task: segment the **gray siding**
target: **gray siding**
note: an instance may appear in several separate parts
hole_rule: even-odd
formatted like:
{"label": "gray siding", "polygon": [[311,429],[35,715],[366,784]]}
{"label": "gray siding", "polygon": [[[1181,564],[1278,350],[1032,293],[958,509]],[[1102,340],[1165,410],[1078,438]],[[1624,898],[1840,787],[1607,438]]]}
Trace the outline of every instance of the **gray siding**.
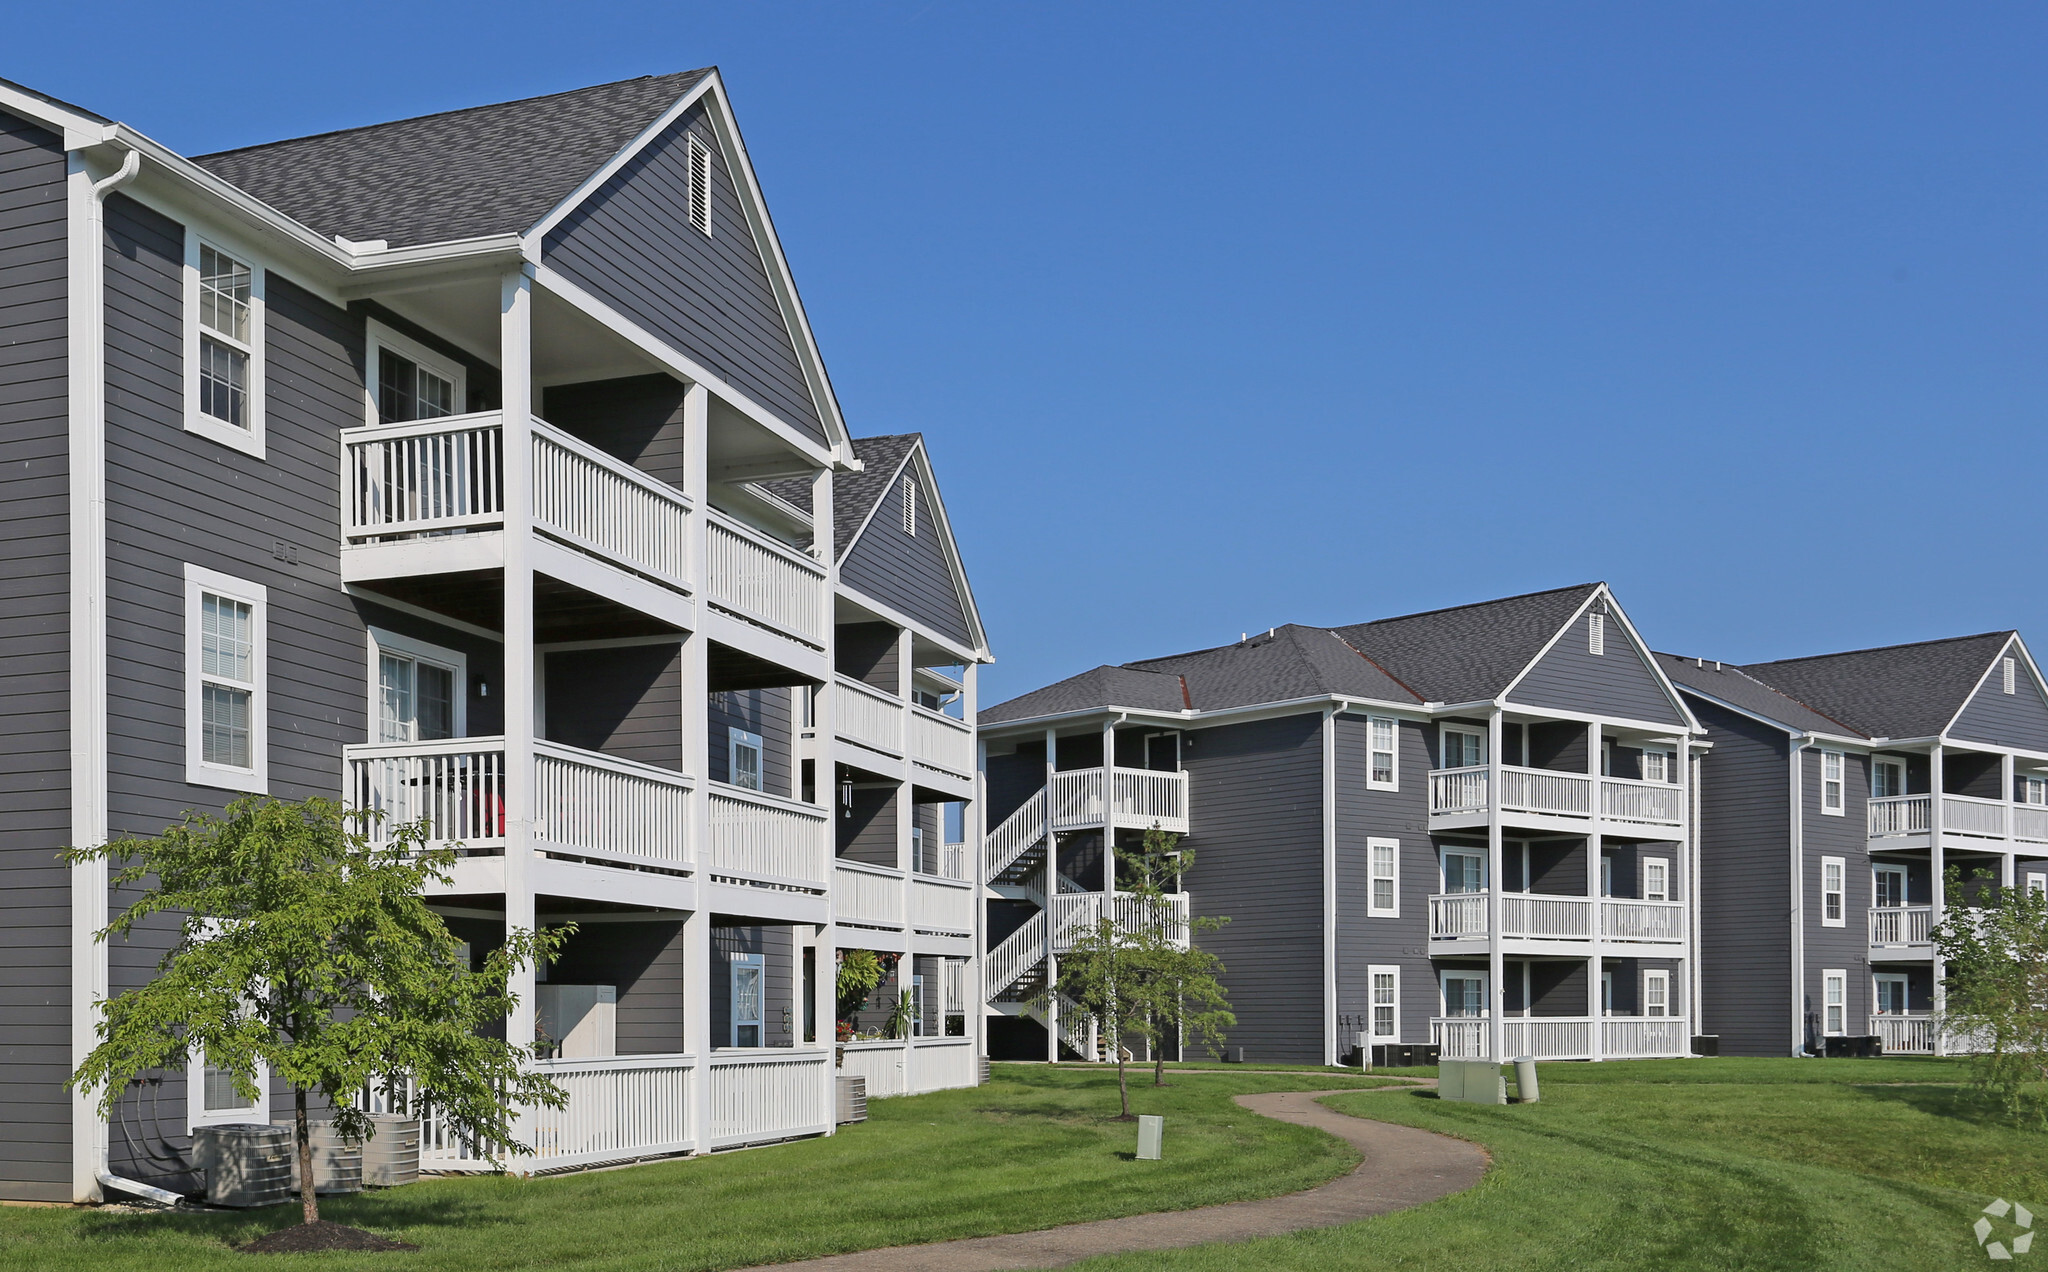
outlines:
{"label": "gray siding", "polygon": [[[1822,1031],[1823,971],[1836,968],[1846,972],[1846,1033],[1853,1035],[1867,1034],[1872,990],[1868,967],[1868,914],[1874,884],[1867,844],[1868,757],[1851,753],[1845,757],[1845,810],[1841,816],[1820,813],[1821,752],[1810,748],[1802,753],[1803,912],[1806,941],[1803,1014],[1815,1039]],[[1845,877],[1844,920],[1840,927],[1823,925],[1822,856],[1842,857]]]}
{"label": "gray siding", "polygon": [[[557,651],[546,654],[546,736],[551,741],[679,771],[684,767],[682,751],[681,646],[665,644],[578,651]],[[754,692],[786,696],[786,690]]]}
{"label": "gray siding", "polygon": [[[1996,664],[1957,718],[1950,731],[1954,737],[2036,751],[2048,751],[2048,706],[2023,660],[2017,671],[2015,693],[2009,696],[2003,692],[2001,670]],[[2008,646],[2007,654],[2019,658],[2018,651]]]}
{"label": "gray siding", "polygon": [[[464,654],[468,677],[465,695],[465,734],[471,736],[491,736],[503,733],[503,644],[383,606],[361,596],[352,597],[360,625],[365,629],[372,627]],[[366,680],[361,689],[367,714],[369,701],[369,687]],[[496,693],[488,692],[491,686],[498,686]]]}
{"label": "gray siding", "polygon": [[1514,688],[1510,696],[1514,702],[1582,713],[1678,725],[1682,722],[1653,669],[1633,645],[1619,622],[1611,615],[1606,625],[1603,655],[1589,653],[1585,615],[1581,614]]}
{"label": "gray siding", "polygon": [[894,868],[899,866],[897,831],[900,803],[906,792],[897,785],[862,785],[854,787],[851,807],[842,804],[837,794],[833,796],[836,853],[849,860]]}
{"label": "gray siding", "polygon": [[555,983],[614,985],[617,990],[616,1024],[619,1055],[677,1053],[684,1050],[684,942],[680,922],[584,922],[547,975]]}
{"label": "gray siding", "polygon": [[1789,1036],[1790,937],[1785,916],[1790,903],[1788,868],[1790,817],[1786,738],[1784,732],[1694,698],[1689,704],[1708,730],[1713,747],[1704,762],[1701,783],[1701,944],[1703,1000],[1697,1031],[1719,1035],[1723,1055],[1785,1055],[1798,1041]]}
{"label": "gray siding", "polygon": [[[1362,716],[1336,717],[1337,910],[1337,983],[1340,1053],[1351,1049],[1353,1034],[1369,1029],[1370,1006],[1368,966],[1391,964],[1400,966],[1400,1042],[1429,1042],[1429,1021],[1439,1008],[1436,983],[1427,948],[1427,897],[1436,890],[1437,864],[1426,822],[1430,732],[1422,724],[1403,721],[1398,730],[1398,791],[1372,790],[1367,785],[1368,724]],[[1368,838],[1391,837],[1399,840],[1399,917],[1368,917]]]}
{"label": "gray siding", "polygon": [[[753,239],[722,152],[700,106],[686,113],[545,237],[545,262],[609,305],[750,396],[794,428],[824,443],[827,439],[761,252]],[[713,155],[712,233],[709,239],[688,224],[687,138],[694,133]]]}
{"label": "gray siding", "polygon": [[1224,979],[1238,1023],[1228,1040],[1255,1061],[1317,1063],[1322,1060],[1324,1029],[1322,747],[1320,715],[1308,714],[1189,732],[1183,762],[1190,776],[1191,830],[1185,844],[1197,854],[1194,869],[1184,877],[1194,915],[1229,915],[1231,923],[1198,939],[1227,965]]}
{"label": "gray siding", "polygon": [[763,1046],[792,1047],[802,1019],[795,998],[800,977],[792,928],[785,925],[755,925],[720,917],[715,918],[711,936],[710,1037],[714,1049],[732,1046],[732,1021],[731,964],[737,954],[760,954],[764,956]]}
{"label": "gray siding", "polygon": [[889,694],[902,695],[900,665],[900,629],[890,624],[878,622],[840,623],[835,628],[835,671]]}
{"label": "gray siding", "polygon": [[70,924],[68,874],[53,854],[70,840],[68,696],[69,635],[66,160],[60,137],[0,113],[0,554],[4,554],[4,618],[0,618],[0,665],[6,679],[0,723],[0,910],[0,1011],[8,1022],[0,1052],[0,1199],[70,1201],[70,1103],[61,1085],[69,1074]]}
{"label": "gray siding", "polygon": [[544,390],[542,415],[549,423],[679,489],[684,485],[684,386],[665,374],[548,387]]}
{"label": "gray siding", "polygon": [[956,588],[943,532],[932,514],[924,481],[917,481],[916,534],[905,533],[902,514],[903,483],[916,469],[909,466],[890,488],[866,528],[840,561],[840,578],[848,586],[898,610],[957,643],[966,644],[971,641],[963,600]]}
{"label": "gray siding", "polygon": [[793,796],[791,689],[784,688],[761,689],[711,692],[708,706],[710,779],[719,782],[729,781],[730,753],[729,729],[737,728],[760,735],[763,742],[763,783],[766,793]]}

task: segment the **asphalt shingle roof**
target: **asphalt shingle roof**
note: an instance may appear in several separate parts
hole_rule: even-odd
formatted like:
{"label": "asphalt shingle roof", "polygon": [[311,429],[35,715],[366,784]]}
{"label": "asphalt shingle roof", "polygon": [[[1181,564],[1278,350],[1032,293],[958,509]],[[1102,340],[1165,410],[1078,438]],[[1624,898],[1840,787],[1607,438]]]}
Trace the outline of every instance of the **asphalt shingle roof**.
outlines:
{"label": "asphalt shingle roof", "polygon": [[195,162],[323,235],[408,245],[526,232],[708,74],[707,68],[650,76],[510,102],[481,106],[197,156]]}
{"label": "asphalt shingle roof", "polygon": [[1381,620],[1333,629],[1342,639],[1372,659],[1423,700],[1447,703],[1478,701],[1498,696],[1601,585],[1592,583]]}
{"label": "asphalt shingle roof", "polygon": [[1793,729],[1839,735],[1857,733],[1855,728],[1813,710],[1805,704],[1777,690],[1736,665],[1661,653],[1654,655],[1659,667],[1674,683]]}
{"label": "asphalt shingle roof", "polygon": [[1920,643],[1747,665],[1744,671],[1790,697],[1868,736],[1898,738],[1926,737],[1940,732],[1965,704],[1994,659],[2015,635],[2009,630]]}
{"label": "asphalt shingle roof", "polygon": [[1185,677],[1194,708],[1210,710],[1338,693],[1383,700],[1414,701],[1414,696],[1327,629],[1289,624],[1239,643],[1203,651],[1127,664],[1133,668]]}
{"label": "asphalt shingle roof", "polygon": [[1145,710],[1180,711],[1186,706],[1181,678],[1176,675],[1109,665],[1104,665],[977,712],[978,723],[988,724],[1060,714],[1069,711],[1084,711],[1109,705]]}

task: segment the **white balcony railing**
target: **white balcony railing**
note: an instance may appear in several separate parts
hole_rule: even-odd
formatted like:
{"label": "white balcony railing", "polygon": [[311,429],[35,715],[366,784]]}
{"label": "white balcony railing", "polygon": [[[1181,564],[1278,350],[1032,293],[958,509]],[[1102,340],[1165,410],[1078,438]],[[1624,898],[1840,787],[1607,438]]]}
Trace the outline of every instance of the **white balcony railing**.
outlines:
{"label": "white balcony railing", "polygon": [[1120,768],[1056,771],[1048,790],[1053,828],[1068,829],[1101,824],[1105,821],[1105,774],[1108,791],[1107,817],[1116,827],[1144,829],[1156,824],[1169,832],[1186,833],[1188,828],[1187,773]]}
{"label": "white balcony railing", "polygon": [[1942,801],[1942,823],[1944,834],[2003,839],[2007,833],[2006,818],[2008,805],[1999,801],[1956,795],[1944,795]]}
{"label": "white balcony railing", "polygon": [[[1518,940],[1591,940],[1594,935],[1595,901],[1591,898],[1507,892],[1500,897],[1502,936]],[[1597,903],[1601,939],[1631,942],[1678,942],[1684,940],[1684,906],[1677,902],[1602,899]],[[1468,940],[1488,937],[1487,893],[1437,894],[1429,898],[1429,937],[1434,940]]]}
{"label": "white balcony railing", "polygon": [[1601,935],[1606,940],[1632,942],[1681,942],[1685,936],[1684,906],[1679,902],[1603,899],[1601,906]]}
{"label": "white balcony railing", "polygon": [[[1941,815],[1944,834],[1964,837],[2048,842],[2048,808],[1968,796],[1946,794],[1942,796]],[[1932,796],[1928,794],[1871,798],[1866,809],[1869,838],[1927,834],[1930,829]]]}
{"label": "white balcony railing", "polygon": [[1504,936],[1522,939],[1588,939],[1592,936],[1593,904],[1590,899],[1519,893],[1504,893],[1501,898],[1501,917]]}
{"label": "white balcony railing", "polygon": [[919,931],[944,934],[969,935],[973,930],[974,890],[969,886],[913,877],[911,891],[911,925]]}
{"label": "white balcony railing", "polygon": [[347,801],[351,807],[376,810],[384,816],[366,829],[372,843],[387,843],[393,826],[424,819],[430,823],[430,846],[440,847],[458,843],[465,849],[502,849],[504,843],[506,775],[503,737],[470,737],[435,741],[348,746],[344,750],[348,774]]}
{"label": "white balcony railing", "polygon": [[912,706],[908,715],[910,754],[913,759],[926,766],[963,777],[971,777],[975,770],[973,730],[962,722],[918,706]]}
{"label": "white balcony railing", "polygon": [[688,499],[672,487],[536,418],[532,421],[534,524],[557,538],[684,591],[689,588],[686,560]]}
{"label": "white balcony railing", "polygon": [[1591,813],[1592,783],[1589,777],[1538,769],[1504,766],[1501,770],[1503,787],[1502,808],[1508,810],[1573,817],[1589,817]]}
{"label": "white balcony railing", "polygon": [[[1515,766],[1501,766],[1502,811],[1589,820],[1593,817],[1594,780],[1590,776]],[[1609,821],[1675,827],[1684,823],[1684,789],[1672,784],[1629,779],[1601,778],[1599,784],[1599,817]],[[1488,812],[1490,769],[1480,766],[1438,770],[1430,772],[1430,812],[1434,817]]]}
{"label": "white balcony railing", "polygon": [[[1593,1058],[1594,1030],[1599,1029],[1602,1059],[1680,1057],[1690,1054],[1689,1018],[1681,1016],[1645,1017],[1567,1017],[1509,1016],[1501,1021],[1503,1061],[1525,1055],[1540,1060],[1580,1060]],[[1433,1018],[1432,1035],[1445,1059],[1488,1059],[1489,1055],[1489,1021],[1483,1017]]]}
{"label": "white balcony railing", "polygon": [[2035,842],[2048,842],[2048,807],[2021,804],[2013,806],[2013,838]]}
{"label": "white balcony railing", "polygon": [[835,864],[832,900],[835,921],[899,929],[904,923],[904,881],[901,873],[881,867],[842,861]]}
{"label": "white balcony railing", "polygon": [[1930,795],[1922,794],[1871,798],[1867,806],[1867,834],[1873,838],[1926,833],[1930,826]]}
{"label": "white balcony railing", "polygon": [[691,782],[680,773],[551,742],[535,741],[535,841],[540,849],[594,858],[671,867],[687,866],[692,858],[687,832]]}
{"label": "white balcony railing", "polygon": [[1681,1057],[1690,1054],[1690,1033],[1688,1020],[1683,1017],[1607,1017],[1601,1021],[1603,1032],[1603,1057],[1613,1059],[1636,1058]]}
{"label": "white balcony railing", "polygon": [[349,474],[347,532],[350,539],[403,536],[502,525],[504,506],[501,414],[490,412],[344,430],[345,471]]}
{"label": "white balcony railing", "polygon": [[705,1147],[712,1148],[824,1133],[832,1128],[830,1075],[833,1057],[829,1051],[750,1050],[712,1054],[707,1067],[709,1115]]}
{"label": "white balcony railing", "polygon": [[522,1137],[533,1147],[532,1169],[545,1170],[599,1162],[686,1151],[696,1146],[689,1120],[690,1088],[697,1070],[694,1057],[648,1055],[542,1061],[535,1067],[562,1087],[570,1098],[563,1109],[536,1108],[524,1112],[520,1122]]}
{"label": "white balcony railing", "polygon": [[1484,892],[1433,896],[1429,898],[1430,938],[1455,940],[1475,937],[1484,938],[1488,931],[1487,896]]}
{"label": "white balcony railing", "polygon": [[893,755],[901,755],[904,748],[904,725],[905,705],[900,699],[846,676],[836,676],[834,684],[834,727],[840,737]]}
{"label": "white balcony railing", "polygon": [[1633,779],[1603,778],[1601,784],[1602,816],[1608,820],[1655,825],[1677,825],[1683,822],[1683,790],[1669,782],[1652,782]]}
{"label": "white balcony railing", "polygon": [[1887,1054],[1933,1054],[1936,1032],[1935,1023],[1930,1016],[1923,1014],[1886,1013],[1870,1016],[1869,1021],[1869,1033],[1879,1038],[1883,1052]]}
{"label": "white balcony railing", "polygon": [[709,787],[709,843],[705,866],[710,872],[722,876],[822,889],[828,880],[826,833],[830,825],[827,811],[792,800],[715,783]]}
{"label": "white balcony railing", "polygon": [[1926,946],[1931,943],[1932,906],[1904,906],[1900,907],[1872,907],[1869,912],[1869,944],[1874,947]]}
{"label": "white balcony railing", "polygon": [[814,560],[716,511],[707,513],[706,535],[707,567],[704,594],[712,603],[740,617],[822,648],[825,634],[825,572]]}
{"label": "white balcony railing", "polygon": [[1430,810],[1432,814],[1443,815],[1486,811],[1488,807],[1488,769],[1484,767],[1461,768],[1438,770],[1430,773]]}

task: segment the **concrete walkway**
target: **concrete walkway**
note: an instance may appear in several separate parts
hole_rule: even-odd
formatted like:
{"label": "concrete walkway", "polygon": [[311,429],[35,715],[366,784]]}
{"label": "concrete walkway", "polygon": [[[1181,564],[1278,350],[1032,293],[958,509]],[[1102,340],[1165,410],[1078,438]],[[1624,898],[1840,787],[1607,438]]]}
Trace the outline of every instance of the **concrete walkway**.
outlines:
{"label": "concrete walkway", "polygon": [[[1477,1145],[1426,1131],[1347,1116],[1315,1103],[1319,1097],[1352,1092],[1347,1090],[1236,1095],[1236,1103],[1260,1115],[1329,1132],[1357,1148],[1364,1160],[1351,1172],[1321,1186],[1298,1193],[1187,1210],[1164,1211],[1070,1225],[1039,1231],[872,1250],[768,1266],[822,1272],[992,1272],[1059,1267],[1098,1255],[1240,1241],[1344,1224],[1418,1205],[1474,1186],[1489,1160]],[[1412,1086],[1377,1091],[1413,1090]]]}

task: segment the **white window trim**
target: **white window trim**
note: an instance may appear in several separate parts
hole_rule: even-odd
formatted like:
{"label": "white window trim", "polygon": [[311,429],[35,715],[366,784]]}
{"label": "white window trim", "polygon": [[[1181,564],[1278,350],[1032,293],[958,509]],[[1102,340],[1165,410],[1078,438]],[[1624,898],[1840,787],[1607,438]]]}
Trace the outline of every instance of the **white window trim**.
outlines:
{"label": "white window trim", "polygon": [[203,1055],[194,1055],[187,1065],[187,1133],[201,1126],[246,1123],[268,1123],[270,1119],[268,1104],[269,1076],[268,1067],[259,1060],[256,1066],[256,1085],[260,1094],[254,1104],[235,1109],[209,1111],[205,1109],[204,1075],[205,1063]]}
{"label": "white window trim", "polygon": [[[765,956],[757,953],[744,953],[733,956],[728,965],[729,989],[728,1014],[728,1035],[730,1046],[742,1047],[738,1040],[739,1031],[744,1024],[757,1026],[756,1047],[765,1047],[767,1043],[767,994]],[[738,1014],[738,989],[739,973],[744,967],[759,970],[757,1007],[759,1012],[758,1016],[744,1020]]]}
{"label": "white window trim", "polygon": [[[1823,749],[1820,753],[1819,799],[1821,813],[1825,815],[1844,816],[1846,811],[1847,769],[1847,754],[1841,751]],[[1836,779],[1837,801],[1832,807],[1828,801],[1828,763],[1831,758],[1838,763],[1840,777]]]}
{"label": "white window trim", "polygon": [[[1823,981],[1820,1005],[1820,1017],[1821,1031],[1824,1036],[1843,1036],[1849,1033],[1849,1007],[1847,995],[1847,980],[1846,969],[1824,969],[1822,975]],[[1841,996],[1840,1008],[1842,1014],[1841,1029],[1828,1029],[1828,1014],[1830,1007],[1836,1005],[1828,1002],[1829,987],[1839,985]]]}
{"label": "white window trim", "polygon": [[2017,661],[2015,657],[2009,655],[2002,658],[2001,663],[2001,684],[2002,692],[2007,695],[2014,695],[2017,690]]}
{"label": "white window trim", "polygon": [[401,655],[447,668],[453,673],[452,728],[454,737],[468,737],[466,714],[467,681],[467,657],[465,653],[374,627],[369,627],[367,677],[368,719],[373,736],[379,724],[381,708],[381,655],[387,652]]}
{"label": "white window trim", "polygon": [[1880,876],[1887,874],[1897,875],[1899,882],[1898,892],[1900,897],[1899,906],[1903,907],[1906,903],[1905,898],[1907,894],[1909,875],[1906,869],[1901,866],[1879,863],[1874,863],[1872,870],[1872,906],[1879,906],[1877,881]]}
{"label": "white window trim", "polygon": [[[185,679],[186,781],[191,784],[257,794],[267,794],[267,589],[260,585],[187,563],[184,567],[185,589]],[[204,760],[201,596],[210,593],[251,606],[252,669],[250,715],[252,768],[242,769],[210,763]]]}
{"label": "white window trim", "polygon": [[[1400,839],[1373,837],[1366,840],[1367,889],[1367,913],[1369,917],[1400,917]],[[1390,907],[1380,907],[1375,903],[1376,883],[1381,877],[1390,877],[1393,885],[1392,889],[1393,903]],[[1393,854],[1393,871],[1391,876],[1381,876],[1376,873],[1376,851],[1381,848],[1390,848]]]}
{"label": "white window trim", "polygon": [[[1910,980],[1907,975],[1895,973],[1874,973],[1872,979],[1872,1015],[1903,1014],[1910,1014]],[[1883,997],[1878,988],[1888,983],[1898,983],[1906,990],[1902,996],[1908,1005],[1899,1013],[1886,1013],[1883,1008]]]}
{"label": "white window trim", "polygon": [[[187,226],[182,287],[182,330],[184,395],[184,430],[261,459],[266,457],[265,425],[266,269],[260,258],[238,245]],[[248,429],[239,429],[200,410],[200,344],[204,329],[200,319],[200,263],[202,246],[209,246],[249,266],[251,274],[250,299],[249,358],[245,405]]]}
{"label": "white window trim", "polygon": [[[1399,754],[1400,744],[1400,721],[1394,717],[1378,716],[1368,716],[1366,727],[1366,775],[1368,789],[1398,791],[1400,772]],[[1391,733],[1391,743],[1386,753],[1390,753],[1389,778],[1385,780],[1375,779],[1373,759],[1374,755],[1382,751],[1375,745],[1374,728],[1384,724]]]}
{"label": "white window trim", "polygon": [[[1396,965],[1368,965],[1366,982],[1367,992],[1367,1036],[1370,1043],[1392,1042],[1397,1044],[1401,1036],[1401,994],[1400,967]],[[1392,1032],[1383,1034],[1377,1030],[1376,978],[1381,975],[1390,975],[1393,980],[1393,1013]]]}
{"label": "white window trim", "polygon": [[2048,895],[2048,874],[2033,872],[2029,872],[2025,877],[2025,885],[2028,891],[2035,895]]}
{"label": "white window trim", "polygon": [[[1848,911],[1847,898],[1847,882],[1846,859],[1839,856],[1821,856],[1820,860],[1820,925],[1826,927],[1845,927]],[[1830,891],[1827,885],[1830,866],[1834,868],[1840,881],[1840,888],[1836,893],[1841,900],[1839,917],[1830,919],[1827,914],[1827,902]]]}
{"label": "white window trim", "polygon": [[[733,726],[728,726],[727,784],[739,789],[751,790],[760,793],[766,793],[765,744],[762,735]],[[756,753],[756,774],[761,784],[756,787],[745,787],[736,781],[738,769],[736,762],[737,753],[742,745],[751,746]]]}
{"label": "white window trim", "polygon": [[[1674,764],[1674,757],[1672,752],[1656,748],[1646,748],[1639,752],[1638,763],[1640,780],[1671,783]],[[1653,766],[1661,769],[1661,776],[1652,778],[1648,772]]]}
{"label": "white window trim", "polygon": [[[1446,968],[1439,971],[1438,981],[1440,1018],[1483,1019],[1490,1018],[1492,998],[1489,972],[1482,969],[1468,969]],[[1449,1010],[1447,984],[1450,979],[1477,979],[1481,986],[1481,1011],[1478,1017],[1453,1017]]]}
{"label": "white window trim", "polygon": [[[1644,857],[1641,862],[1641,888],[1644,900],[1670,901],[1671,862],[1669,858],[1659,857]],[[1652,866],[1658,867],[1664,880],[1661,895],[1651,895],[1649,882]]]}
{"label": "white window trim", "polygon": [[365,424],[376,425],[380,420],[378,401],[381,351],[387,349],[450,381],[452,388],[452,415],[467,414],[466,366],[427,347],[372,319],[366,323],[367,337],[364,396]]}
{"label": "white window trim", "polygon": [[1455,856],[1476,859],[1480,864],[1479,871],[1480,887],[1477,893],[1453,894],[1446,895],[1477,895],[1486,893],[1489,885],[1487,852],[1483,849],[1459,846],[1448,846],[1440,849],[1438,856],[1439,861],[1437,882],[1440,886],[1445,883],[1444,868],[1448,858]]}
{"label": "white window trim", "polygon": [[1898,790],[1895,794],[1902,795],[1906,793],[1907,777],[1907,765],[1904,758],[1872,756],[1870,764],[1871,797],[1880,798],[1876,792],[1878,776],[1881,768],[1895,769],[1898,774]]}
{"label": "white window trim", "polygon": [[[1643,974],[1641,1012],[1645,1018],[1667,1019],[1677,1015],[1672,998],[1672,981],[1668,969],[1644,969]],[[1651,1004],[1650,988],[1651,984],[1661,984],[1663,988],[1663,1015],[1653,1017],[1650,1010]]]}
{"label": "white window trim", "polygon": [[[1439,727],[1439,766],[1445,769],[1483,766],[1488,763],[1485,733],[1469,727],[1446,725]],[[1469,766],[1461,763],[1454,765],[1447,762],[1450,738],[1454,736],[1478,738],[1477,752],[1479,757],[1477,765]]]}

